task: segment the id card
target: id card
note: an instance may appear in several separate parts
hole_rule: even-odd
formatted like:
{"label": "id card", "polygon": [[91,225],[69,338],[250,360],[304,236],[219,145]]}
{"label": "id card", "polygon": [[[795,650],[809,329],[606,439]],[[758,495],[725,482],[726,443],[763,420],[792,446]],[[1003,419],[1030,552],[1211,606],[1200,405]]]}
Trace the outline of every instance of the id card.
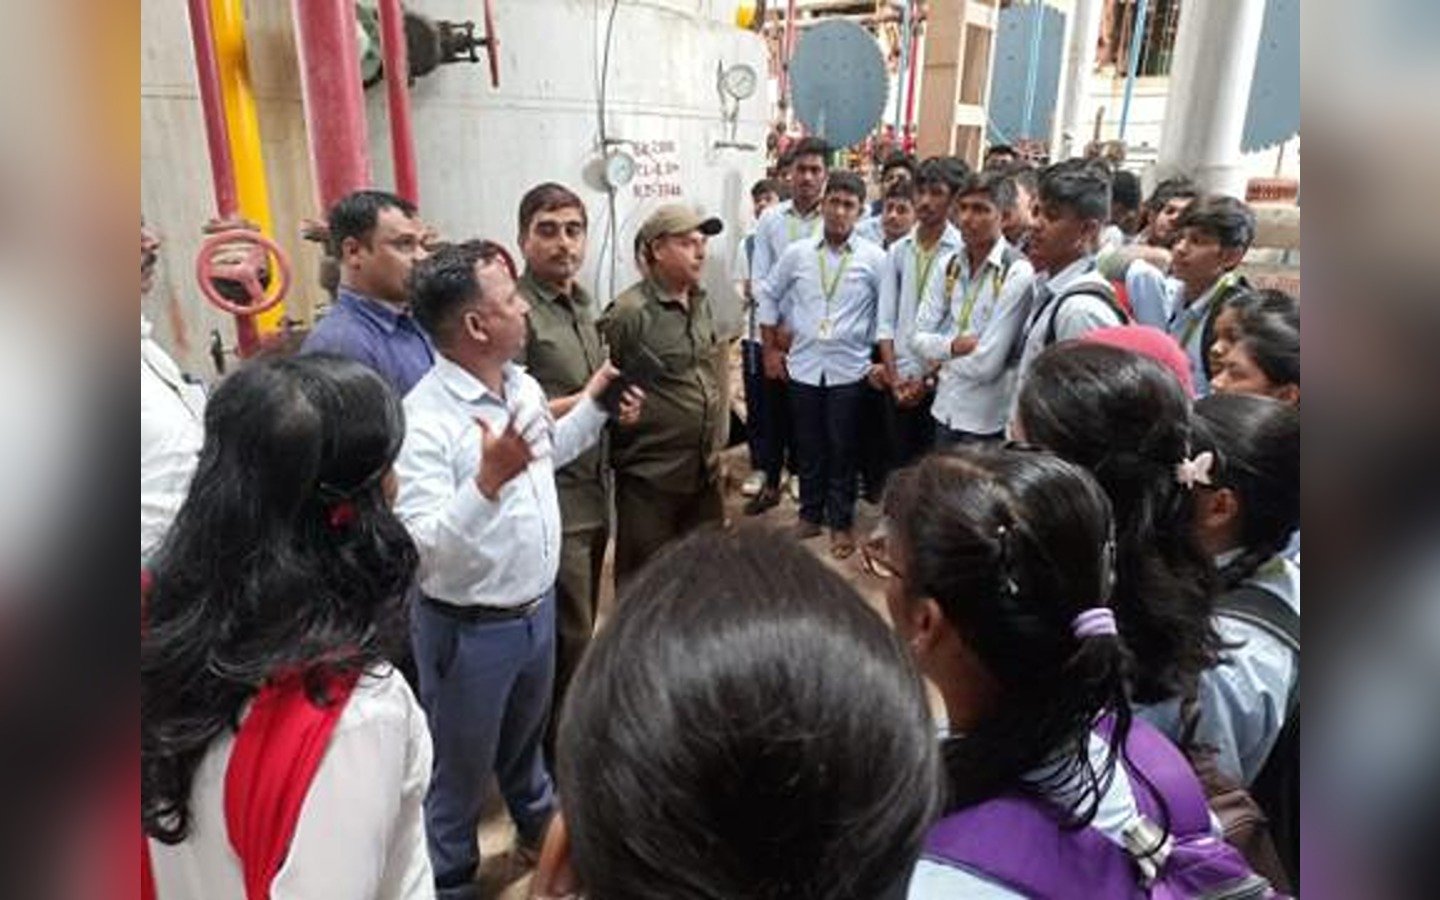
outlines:
{"label": "id card", "polygon": [[827,341],[832,338],[833,330],[832,319],[825,318],[820,321],[817,333],[818,340]]}

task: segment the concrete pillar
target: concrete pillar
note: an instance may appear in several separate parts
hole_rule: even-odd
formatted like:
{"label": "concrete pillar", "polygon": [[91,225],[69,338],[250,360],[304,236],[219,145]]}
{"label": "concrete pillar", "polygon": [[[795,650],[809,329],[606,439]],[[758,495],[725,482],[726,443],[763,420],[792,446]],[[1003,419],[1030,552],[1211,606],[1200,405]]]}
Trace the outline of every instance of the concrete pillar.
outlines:
{"label": "concrete pillar", "polygon": [[1090,138],[1090,77],[1093,70],[1105,0],[1075,0],[1069,23],[1065,63],[1061,77],[1060,127],[1055,136],[1056,143],[1052,150],[1052,159],[1061,160],[1081,154]]}
{"label": "concrete pillar", "polygon": [[1227,0],[1224,4],[1191,2],[1181,4],[1168,101],[1155,174],[1158,180],[1180,173],[1193,178],[1205,189],[1244,198],[1246,179],[1242,159],[1241,140],[1263,21],[1265,0]]}

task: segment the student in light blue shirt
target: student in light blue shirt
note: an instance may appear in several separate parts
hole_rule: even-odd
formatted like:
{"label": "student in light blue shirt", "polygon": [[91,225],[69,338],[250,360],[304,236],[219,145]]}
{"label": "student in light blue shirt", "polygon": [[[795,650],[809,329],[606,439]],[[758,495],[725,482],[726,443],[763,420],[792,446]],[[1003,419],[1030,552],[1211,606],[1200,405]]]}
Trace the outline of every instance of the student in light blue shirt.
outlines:
{"label": "student in light blue shirt", "polygon": [[942,259],[960,249],[961,234],[948,218],[957,191],[969,173],[962,162],[951,158],[930,158],[920,165],[915,182],[915,208],[917,224],[913,232],[888,247],[885,273],[882,279],[876,335],[886,383],[891,395],[888,419],[889,469],[906,466],[932,446],[934,431],[929,409],[934,389],[930,366],[915,354],[911,345],[917,311],[929,285],[943,278]]}
{"label": "student in light blue shirt", "polygon": [[788,356],[789,389],[797,444],[801,486],[799,537],[818,536],[823,525],[830,527],[832,554],[841,559],[854,553],[853,525],[864,380],[869,371],[884,250],[853,235],[853,227],[864,202],[864,184],[853,172],[831,172],[823,201],[824,233],[819,240],[791,244],[769,276],[763,292],[771,301],[760,313],[761,327],[774,329],[782,312],[794,335]]}
{"label": "student in light blue shirt", "polygon": [[1123,279],[1137,322],[1166,330],[1177,340],[1190,358],[1194,383],[1199,396],[1208,393],[1210,377],[1209,349],[1215,338],[1215,323],[1227,299],[1249,287],[1235,271],[1247,252],[1255,234],[1255,216],[1243,201],[1223,195],[1206,195],[1192,202],[1177,220],[1178,238],[1173,246],[1168,276],[1147,260],[1134,258],[1122,250],[1108,254],[1101,267],[1105,275],[1116,280]]}
{"label": "student in light blue shirt", "polygon": [[944,277],[932,281],[918,313],[911,349],[926,362],[940,364],[932,413],[937,429],[937,443],[943,445],[1000,439],[1013,395],[1015,368],[1009,357],[1026,312],[1024,300],[1034,273],[1031,264],[1005,240],[1001,232],[1002,211],[1016,202],[1015,184],[1008,175],[984,170],[970,177],[955,200],[964,247],[944,260]]}

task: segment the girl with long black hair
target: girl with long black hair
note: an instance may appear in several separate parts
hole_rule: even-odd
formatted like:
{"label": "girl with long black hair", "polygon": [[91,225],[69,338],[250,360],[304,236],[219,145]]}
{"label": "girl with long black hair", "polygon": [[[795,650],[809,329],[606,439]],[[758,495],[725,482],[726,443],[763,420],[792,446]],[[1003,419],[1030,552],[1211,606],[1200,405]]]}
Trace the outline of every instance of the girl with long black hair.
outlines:
{"label": "girl with long black hair", "polygon": [[391,467],[403,437],[402,407],[385,382],[367,367],[337,356],[310,356],[252,361],[222,382],[207,405],[203,449],[190,491],[154,561],[142,645],[142,811],[156,896],[230,898],[250,897],[405,898],[434,896],[420,813],[430,770],[430,744],[421,710],[398,672],[385,663],[387,637],[401,634],[402,597],[417,564],[416,550],[389,507]]}

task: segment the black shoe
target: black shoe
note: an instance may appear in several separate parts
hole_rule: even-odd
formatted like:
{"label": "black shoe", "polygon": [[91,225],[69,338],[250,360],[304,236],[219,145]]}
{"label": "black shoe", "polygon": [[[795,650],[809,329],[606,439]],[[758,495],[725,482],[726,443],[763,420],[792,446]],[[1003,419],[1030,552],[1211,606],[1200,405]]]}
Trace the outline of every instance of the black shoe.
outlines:
{"label": "black shoe", "polygon": [[747,502],[743,508],[744,514],[748,516],[759,515],[779,504],[780,499],[779,488],[767,485],[756,495]]}

